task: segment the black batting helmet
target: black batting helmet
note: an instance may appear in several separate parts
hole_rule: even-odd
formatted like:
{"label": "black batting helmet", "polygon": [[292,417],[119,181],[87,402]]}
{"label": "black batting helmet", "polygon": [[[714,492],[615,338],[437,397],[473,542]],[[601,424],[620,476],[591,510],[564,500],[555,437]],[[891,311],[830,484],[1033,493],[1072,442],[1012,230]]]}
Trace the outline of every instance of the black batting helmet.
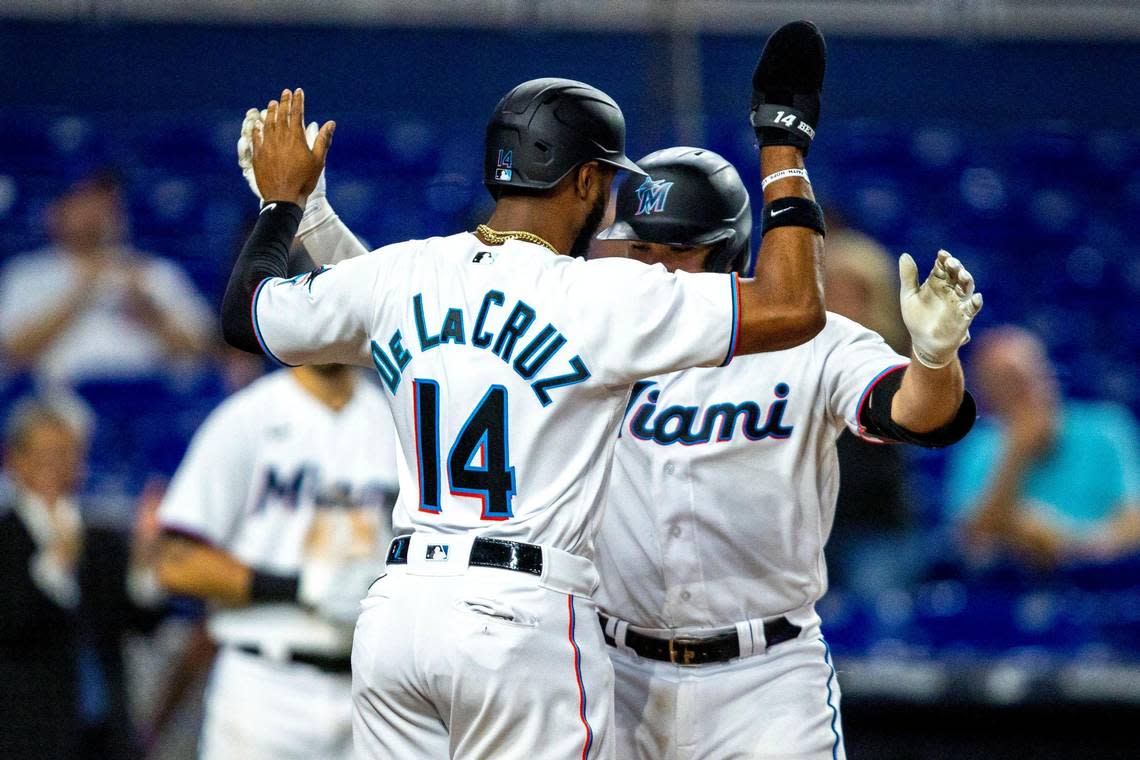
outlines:
{"label": "black batting helmet", "polygon": [[748,275],[751,262],[752,215],[749,195],[738,173],[731,163],[713,151],[689,147],[674,147],[651,153],[637,162],[648,177],[626,177],[618,190],[615,222],[597,235],[598,239],[638,241],[688,247],[722,243],[714,248],[706,264],[708,271],[733,271]]}
{"label": "black batting helmet", "polygon": [[543,78],[524,82],[507,93],[497,105],[486,130],[484,165],[484,183],[493,196],[498,197],[499,190],[506,188],[540,191],[553,188],[574,169],[588,161],[598,161],[640,174],[644,173],[625,154],[625,122],[621,110],[612,98],[592,86],[572,80],[557,78]]}

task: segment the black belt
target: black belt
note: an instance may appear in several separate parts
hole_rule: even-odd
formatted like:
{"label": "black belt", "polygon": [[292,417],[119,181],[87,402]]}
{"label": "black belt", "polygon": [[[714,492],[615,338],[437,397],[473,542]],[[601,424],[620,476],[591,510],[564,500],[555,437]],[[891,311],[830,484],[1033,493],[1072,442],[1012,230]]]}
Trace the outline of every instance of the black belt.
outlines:
{"label": "black belt", "polygon": [[[470,566],[486,567],[516,571],[541,576],[543,571],[543,549],[537,545],[494,538],[475,537],[472,545],[468,562]],[[387,557],[387,565],[407,564],[411,535],[398,536],[391,542]],[[447,537],[443,535],[428,537],[423,560],[430,562],[446,559],[448,551]]]}
{"label": "black belt", "polygon": [[[698,665],[725,662],[741,656],[738,634],[736,628],[726,629],[706,636],[690,637],[658,638],[627,629],[625,635],[625,645],[641,657],[681,665]],[[763,627],[767,648],[795,639],[801,632],[801,627],[792,623],[784,616],[764,622]],[[599,617],[606,644],[617,647],[616,639],[605,630],[611,618],[600,613]]]}
{"label": "black belt", "polygon": [[[308,665],[330,674],[351,674],[351,660],[349,656],[342,656],[300,652],[290,652],[286,659],[293,663]],[[260,656],[264,654],[262,648],[256,645],[236,645],[234,649],[248,654]]]}

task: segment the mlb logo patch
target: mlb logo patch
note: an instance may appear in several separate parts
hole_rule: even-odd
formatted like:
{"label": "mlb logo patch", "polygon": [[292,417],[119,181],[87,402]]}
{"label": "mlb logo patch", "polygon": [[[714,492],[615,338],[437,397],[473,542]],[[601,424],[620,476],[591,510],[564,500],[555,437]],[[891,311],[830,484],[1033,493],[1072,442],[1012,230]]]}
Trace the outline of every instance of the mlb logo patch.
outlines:
{"label": "mlb logo patch", "polygon": [[428,561],[446,561],[448,558],[448,545],[429,545],[426,547],[425,558]]}
{"label": "mlb logo patch", "polygon": [[513,151],[505,149],[498,149],[495,174],[495,180],[509,182],[513,179]]}
{"label": "mlb logo patch", "polygon": [[494,253],[487,251],[481,251],[476,253],[472,260],[472,263],[480,264],[478,263],[490,264],[494,263],[495,259]]}

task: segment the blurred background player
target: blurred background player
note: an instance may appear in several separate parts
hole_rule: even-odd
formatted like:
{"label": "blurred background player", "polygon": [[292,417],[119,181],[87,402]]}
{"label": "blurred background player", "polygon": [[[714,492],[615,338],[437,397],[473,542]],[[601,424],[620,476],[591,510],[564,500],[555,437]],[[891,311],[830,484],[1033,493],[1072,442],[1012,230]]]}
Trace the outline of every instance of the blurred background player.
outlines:
{"label": "blurred background player", "polygon": [[947,484],[951,506],[960,525],[964,551],[976,560],[991,557],[997,549],[1028,565],[1047,569],[1063,563],[1112,560],[1134,552],[1140,544],[1140,437],[1130,411],[1115,403],[1064,399],[1058,387],[1055,370],[1040,339],[1026,329],[1005,325],[984,333],[973,353],[972,367],[983,402],[992,415],[951,457]]}
{"label": "blurred background player", "polygon": [[208,692],[200,748],[202,758],[288,758],[326,760],[346,758],[351,754],[351,685],[349,656],[359,603],[370,582],[382,573],[383,553],[391,536],[391,510],[396,482],[394,436],[387,407],[376,387],[342,364],[283,369],[254,382],[222,404],[197,433],[164,498],[159,514],[165,532],[156,562],[159,579],[171,592],[199,597],[211,603],[209,630],[219,649]]}

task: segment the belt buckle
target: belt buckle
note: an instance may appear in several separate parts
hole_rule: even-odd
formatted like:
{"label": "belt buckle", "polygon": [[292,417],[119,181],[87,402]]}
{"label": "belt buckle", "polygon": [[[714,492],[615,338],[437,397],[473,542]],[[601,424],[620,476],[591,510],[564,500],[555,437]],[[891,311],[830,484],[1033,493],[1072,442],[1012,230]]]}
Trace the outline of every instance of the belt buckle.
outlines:
{"label": "belt buckle", "polygon": [[698,652],[693,647],[701,642],[699,639],[691,637],[676,637],[668,639],[668,650],[670,663],[675,665],[688,666],[693,665]]}

